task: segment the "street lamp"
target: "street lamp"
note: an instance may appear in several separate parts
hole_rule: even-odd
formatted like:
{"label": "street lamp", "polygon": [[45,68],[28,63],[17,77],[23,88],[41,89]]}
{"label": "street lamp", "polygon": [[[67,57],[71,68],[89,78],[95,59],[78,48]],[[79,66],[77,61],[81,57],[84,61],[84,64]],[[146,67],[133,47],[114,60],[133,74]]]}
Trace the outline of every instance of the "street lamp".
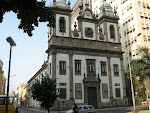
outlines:
{"label": "street lamp", "polygon": [[10,36],[6,39],[7,41],[10,45],[10,51],[9,62],[8,75],[7,84],[7,88],[6,101],[6,113],[8,113],[8,107],[9,101],[8,103],[9,99],[9,84],[10,74],[11,60],[11,55],[12,47],[15,46],[16,46],[16,44]]}
{"label": "street lamp", "polygon": [[135,113],[136,109],[135,108],[135,98],[134,94],[133,83],[131,70],[130,61],[129,56],[128,58],[129,67],[130,75],[131,87],[132,96],[133,104],[133,113]]}

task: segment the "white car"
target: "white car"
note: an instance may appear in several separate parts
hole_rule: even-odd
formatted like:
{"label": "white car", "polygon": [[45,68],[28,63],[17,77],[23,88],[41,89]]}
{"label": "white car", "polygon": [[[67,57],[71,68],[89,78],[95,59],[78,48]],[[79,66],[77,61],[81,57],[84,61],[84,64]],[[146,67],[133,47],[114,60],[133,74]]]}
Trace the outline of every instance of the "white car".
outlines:
{"label": "white car", "polygon": [[[95,113],[95,110],[93,106],[91,105],[80,105],[79,107],[78,105],[79,111],[79,113]],[[74,109],[69,109],[71,110],[68,110],[64,113],[74,113],[73,110]]]}

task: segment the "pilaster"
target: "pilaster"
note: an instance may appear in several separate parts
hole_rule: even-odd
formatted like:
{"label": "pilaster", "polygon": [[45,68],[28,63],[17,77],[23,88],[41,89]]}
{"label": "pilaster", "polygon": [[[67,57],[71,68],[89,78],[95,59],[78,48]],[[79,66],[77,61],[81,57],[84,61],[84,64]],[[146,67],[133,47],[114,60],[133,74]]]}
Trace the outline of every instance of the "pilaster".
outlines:
{"label": "pilaster", "polygon": [[123,91],[123,96],[126,97],[126,93],[125,80],[125,75],[123,63],[123,58],[122,57],[120,58],[121,68],[122,79]]}
{"label": "pilaster", "polygon": [[73,54],[69,54],[69,65],[70,79],[70,99],[74,99],[73,94]]}
{"label": "pilaster", "polygon": [[106,36],[106,40],[108,43],[108,35],[107,26],[107,22],[105,20],[103,25],[104,31],[104,35]]}
{"label": "pilaster", "polygon": [[108,63],[108,69],[109,81],[110,94],[110,99],[113,99],[113,91],[112,88],[113,90],[112,83],[112,79],[111,70],[111,66],[110,57],[107,57]]}
{"label": "pilaster", "polygon": [[58,54],[53,51],[51,54],[52,56],[52,79],[56,79],[56,55]]}

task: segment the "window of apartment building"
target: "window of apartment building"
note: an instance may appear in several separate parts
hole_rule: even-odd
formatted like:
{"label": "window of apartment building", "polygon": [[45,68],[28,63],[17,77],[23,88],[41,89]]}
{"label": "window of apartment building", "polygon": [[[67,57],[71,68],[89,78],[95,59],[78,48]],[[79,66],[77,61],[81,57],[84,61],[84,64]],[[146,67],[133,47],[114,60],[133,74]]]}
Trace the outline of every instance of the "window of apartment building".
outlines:
{"label": "window of apartment building", "polygon": [[119,76],[119,68],[118,64],[115,64],[113,65],[114,69],[114,76]]}
{"label": "window of apartment building", "polygon": [[95,75],[95,60],[86,60],[87,66],[87,75]]}
{"label": "window of apartment building", "polygon": [[116,98],[120,98],[121,96],[120,88],[115,88]]}
{"label": "window of apartment building", "polygon": [[102,83],[102,94],[103,98],[108,98],[108,84],[106,83]]}
{"label": "window of apartment building", "polygon": [[150,9],[150,5],[148,3],[147,5],[147,9]]}
{"label": "window of apartment building", "polygon": [[122,10],[122,15],[124,15],[124,10]]}
{"label": "window of apartment building", "polygon": [[129,29],[127,29],[127,34],[129,34]]}
{"label": "window of apartment building", "polygon": [[150,36],[148,36],[148,41],[150,41]]}
{"label": "window of apartment building", "polygon": [[143,8],[146,8],[146,4],[144,2],[143,4]]}
{"label": "window of apartment building", "polygon": [[132,9],[132,4],[130,2],[129,8]]}
{"label": "window of apartment building", "polygon": [[62,99],[66,99],[66,88],[59,88],[59,98]]}
{"label": "window of apartment building", "polygon": [[143,35],[143,39],[146,43],[146,40],[147,42],[146,35]]}
{"label": "window of apartment building", "polygon": [[134,33],[135,29],[135,26],[133,24],[133,29],[132,29]]}
{"label": "window of apartment building", "polygon": [[65,75],[66,73],[66,61],[60,61],[59,64],[59,74],[61,75]]}
{"label": "window of apartment building", "polygon": [[102,61],[101,64],[101,76],[107,76],[106,63],[107,62]]}
{"label": "window of apartment building", "polygon": [[75,83],[75,98],[78,99],[82,99],[82,84],[80,83]]}
{"label": "window of apartment building", "polygon": [[59,22],[59,31],[62,32],[66,32],[66,22],[64,17],[60,17]]}
{"label": "window of apartment building", "polygon": [[111,39],[115,39],[115,30],[114,25],[110,25],[110,37]]}
{"label": "window of apartment building", "polygon": [[138,6],[141,6],[141,2],[138,1]]}
{"label": "window of apartment building", "polygon": [[81,75],[81,60],[75,60],[75,75]]}

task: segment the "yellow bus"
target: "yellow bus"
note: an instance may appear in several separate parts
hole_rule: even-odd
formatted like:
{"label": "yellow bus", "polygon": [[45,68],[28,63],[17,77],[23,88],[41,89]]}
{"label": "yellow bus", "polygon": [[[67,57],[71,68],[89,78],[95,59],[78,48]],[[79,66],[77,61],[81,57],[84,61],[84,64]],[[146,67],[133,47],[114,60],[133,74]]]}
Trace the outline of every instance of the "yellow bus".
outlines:
{"label": "yellow bus", "polygon": [[[9,95],[9,102],[8,109],[8,113],[15,113],[15,96]],[[5,113],[6,111],[6,95],[0,95],[0,113]]]}

